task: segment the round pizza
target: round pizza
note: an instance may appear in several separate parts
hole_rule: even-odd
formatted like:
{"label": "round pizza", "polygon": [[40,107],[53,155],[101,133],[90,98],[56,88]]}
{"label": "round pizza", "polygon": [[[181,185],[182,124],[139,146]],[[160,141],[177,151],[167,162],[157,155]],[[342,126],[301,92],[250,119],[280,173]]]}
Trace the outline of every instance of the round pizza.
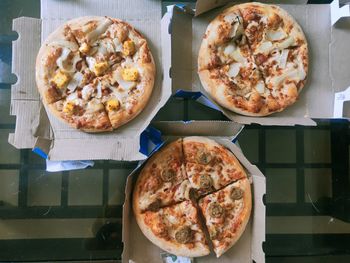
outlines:
{"label": "round pizza", "polygon": [[278,6],[258,3],[246,3],[233,6],[225,10],[220,14],[208,25],[200,47],[198,59],[198,73],[203,87],[216,102],[222,106],[237,113],[249,116],[263,116],[282,111],[296,101],[305,84],[308,70],[308,45],[304,34],[301,28],[291,15]]}
{"label": "round pizza", "polygon": [[99,132],[110,131],[117,128],[135,118],[145,107],[151,95],[155,77],[155,63],[145,38],[129,24],[120,20],[108,17],[88,16],[74,19],[67,22],[51,33],[41,46],[36,61],[36,82],[44,104],[48,107],[53,114],[73,127],[86,132]]}
{"label": "round pizza", "polygon": [[162,148],[150,158],[142,169],[137,179],[133,193],[133,208],[137,223],[144,234],[151,242],[168,252],[179,256],[194,257],[204,256],[210,254],[209,243],[210,241],[218,258],[235,244],[244,231],[249,220],[252,206],[250,183],[244,169],[234,155],[225,147],[210,139],[203,137],[186,137],[172,142]]}

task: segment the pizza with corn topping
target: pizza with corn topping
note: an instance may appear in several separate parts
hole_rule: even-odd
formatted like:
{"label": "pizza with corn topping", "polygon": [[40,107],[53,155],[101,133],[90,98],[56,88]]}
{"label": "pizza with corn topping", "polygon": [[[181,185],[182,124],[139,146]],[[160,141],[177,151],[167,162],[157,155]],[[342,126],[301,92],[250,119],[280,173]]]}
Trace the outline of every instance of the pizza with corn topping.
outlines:
{"label": "pizza with corn topping", "polygon": [[87,132],[102,132],[116,129],[134,118],[144,109],[151,95],[154,83],[156,70],[154,61],[146,40],[140,33],[129,24],[121,20],[108,17],[88,16],[74,19],[67,22],[51,33],[41,46],[36,61],[36,82],[43,101],[55,116],[77,129]]}

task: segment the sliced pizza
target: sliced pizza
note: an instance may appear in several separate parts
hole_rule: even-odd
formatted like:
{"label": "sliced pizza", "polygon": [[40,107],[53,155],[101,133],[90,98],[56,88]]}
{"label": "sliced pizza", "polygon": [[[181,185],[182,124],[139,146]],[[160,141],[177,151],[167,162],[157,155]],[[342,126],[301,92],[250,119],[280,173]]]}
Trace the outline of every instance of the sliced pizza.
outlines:
{"label": "sliced pizza", "polygon": [[243,233],[249,220],[252,205],[251,202],[251,192],[249,180],[246,178],[237,181],[216,192],[208,195],[199,200],[199,205],[202,213],[205,219],[205,222],[217,257],[219,257],[235,244]]}
{"label": "sliced pizza", "polygon": [[281,111],[295,102],[305,84],[308,70],[308,51],[306,38],[297,22],[285,11],[277,6],[258,3],[247,3],[233,6],[225,10],[214,19],[208,26],[200,47],[198,59],[198,73],[203,87],[216,102],[222,106],[237,113],[249,116],[264,116]]}
{"label": "sliced pizza", "polygon": [[185,201],[178,204],[159,209],[158,211],[147,211],[141,214],[135,214],[137,222],[145,236],[156,245],[168,252],[179,256],[192,257],[198,257],[207,255],[210,253],[207,240],[206,240],[205,235],[201,227],[197,210],[191,201]]}
{"label": "sliced pizza", "polygon": [[197,195],[200,196],[221,188],[239,179],[248,177],[241,165],[234,155],[227,149],[223,146],[212,140],[204,137],[197,137],[187,137],[183,139],[184,159],[186,163],[185,168],[187,175],[192,187],[197,191]]}
{"label": "sliced pizza", "polygon": [[133,197],[134,207],[135,211],[143,212],[147,210],[155,211],[162,207],[176,203],[187,199],[188,200],[190,196],[190,191],[191,187],[184,170],[183,159],[182,139],[179,139],[162,148],[159,152],[155,153],[147,162],[140,174],[135,185]]}

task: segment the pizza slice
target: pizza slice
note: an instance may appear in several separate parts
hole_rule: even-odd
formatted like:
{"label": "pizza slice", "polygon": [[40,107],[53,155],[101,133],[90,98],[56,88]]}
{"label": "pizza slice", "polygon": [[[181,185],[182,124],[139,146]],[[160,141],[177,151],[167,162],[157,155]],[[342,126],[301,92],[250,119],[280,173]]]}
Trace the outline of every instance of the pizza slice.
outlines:
{"label": "pizza slice", "polygon": [[261,112],[264,105],[266,87],[262,76],[256,64],[248,43],[247,38],[244,33],[243,20],[237,7],[235,6],[226,10],[215,19],[212,22],[208,27],[200,49],[198,60],[198,73],[202,84],[205,90],[221,105],[230,110],[235,112],[249,115],[249,113],[255,114]]}
{"label": "pizza slice", "polygon": [[190,198],[190,185],[185,172],[183,162],[182,139],[178,139],[161,149],[150,158],[140,174],[135,185],[133,197],[135,211],[143,212],[147,210],[155,211],[162,207],[176,203]]}
{"label": "pizza slice", "polygon": [[239,179],[248,177],[241,165],[234,155],[227,149],[223,146],[210,139],[202,137],[187,137],[183,139],[183,145],[185,160],[185,167],[187,175],[192,187],[197,191],[197,195],[201,196],[202,195],[219,189]]}
{"label": "pizza slice", "polygon": [[307,73],[308,63],[308,53],[307,45],[303,31],[294,18],[285,11],[277,6],[260,4],[248,4],[239,5],[243,17],[245,32],[259,69],[263,74],[267,88],[266,92],[267,106],[270,111],[280,111],[295,102],[299,93],[304,86]]}
{"label": "pizza slice", "polygon": [[244,50],[247,43],[245,36],[243,34],[244,31],[242,18],[239,13],[238,9],[232,7],[220,14],[208,27],[203,37],[203,40],[200,47],[198,59],[198,71],[215,68],[238,60],[242,60],[242,56],[239,51],[241,47]]}
{"label": "pizza slice", "polygon": [[192,257],[198,257],[207,255],[210,253],[207,241],[204,233],[199,222],[198,213],[196,208],[191,201],[185,201],[178,204],[159,209],[158,211],[147,211],[144,213],[135,212],[135,216],[140,228],[146,237],[156,245],[168,252],[179,256]]}
{"label": "pizza slice", "polygon": [[209,234],[217,257],[219,257],[235,244],[243,233],[249,220],[252,205],[251,202],[251,192],[249,180],[246,178],[231,184],[216,192],[206,196],[199,200],[199,206],[204,217]]}
{"label": "pizza slice", "polygon": [[266,56],[260,55],[259,68],[264,76],[267,89],[266,90],[266,98],[267,106],[269,111],[280,111],[292,104],[297,100],[298,96],[305,84],[308,67],[308,61],[307,46],[306,45],[280,50],[275,50]]}
{"label": "pizza slice", "polygon": [[39,90],[45,103],[49,104],[58,101],[66,96],[68,83],[77,78],[75,72],[82,68],[82,58],[77,51],[79,47],[74,38],[67,27],[65,27],[60,30],[50,35],[46,41],[45,48],[41,48],[38,54],[36,62],[36,68],[40,68],[40,70],[36,70],[36,79]]}

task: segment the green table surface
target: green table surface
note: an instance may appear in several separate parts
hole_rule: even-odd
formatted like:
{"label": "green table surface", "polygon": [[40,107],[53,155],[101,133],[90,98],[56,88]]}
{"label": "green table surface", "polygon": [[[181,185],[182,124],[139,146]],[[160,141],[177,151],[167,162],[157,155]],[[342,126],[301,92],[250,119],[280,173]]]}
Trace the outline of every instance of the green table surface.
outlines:
{"label": "green table surface", "polygon": [[[11,74],[11,42],[17,38],[17,34],[11,31],[12,19],[21,16],[40,17],[40,1],[12,0],[0,0],[0,261],[25,261],[120,260],[122,248],[121,237],[121,222],[125,180],[127,176],[137,164],[136,162],[96,161],[94,167],[85,170],[51,173],[45,171],[45,160],[28,150],[18,150],[7,143],[8,133],[15,129],[15,117],[9,115],[11,86],[16,80],[16,76]],[[267,262],[350,262],[350,245],[349,122],[340,120],[333,121],[317,120],[318,127],[277,127],[253,125],[247,126],[239,136],[238,141],[244,153],[251,162],[257,165],[267,177],[266,213],[266,241],[263,245]],[[155,120],[228,120],[225,116],[192,100],[171,98],[164,108],[156,115]],[[166,6],[177,2],[162,1],[163,13]]]}

